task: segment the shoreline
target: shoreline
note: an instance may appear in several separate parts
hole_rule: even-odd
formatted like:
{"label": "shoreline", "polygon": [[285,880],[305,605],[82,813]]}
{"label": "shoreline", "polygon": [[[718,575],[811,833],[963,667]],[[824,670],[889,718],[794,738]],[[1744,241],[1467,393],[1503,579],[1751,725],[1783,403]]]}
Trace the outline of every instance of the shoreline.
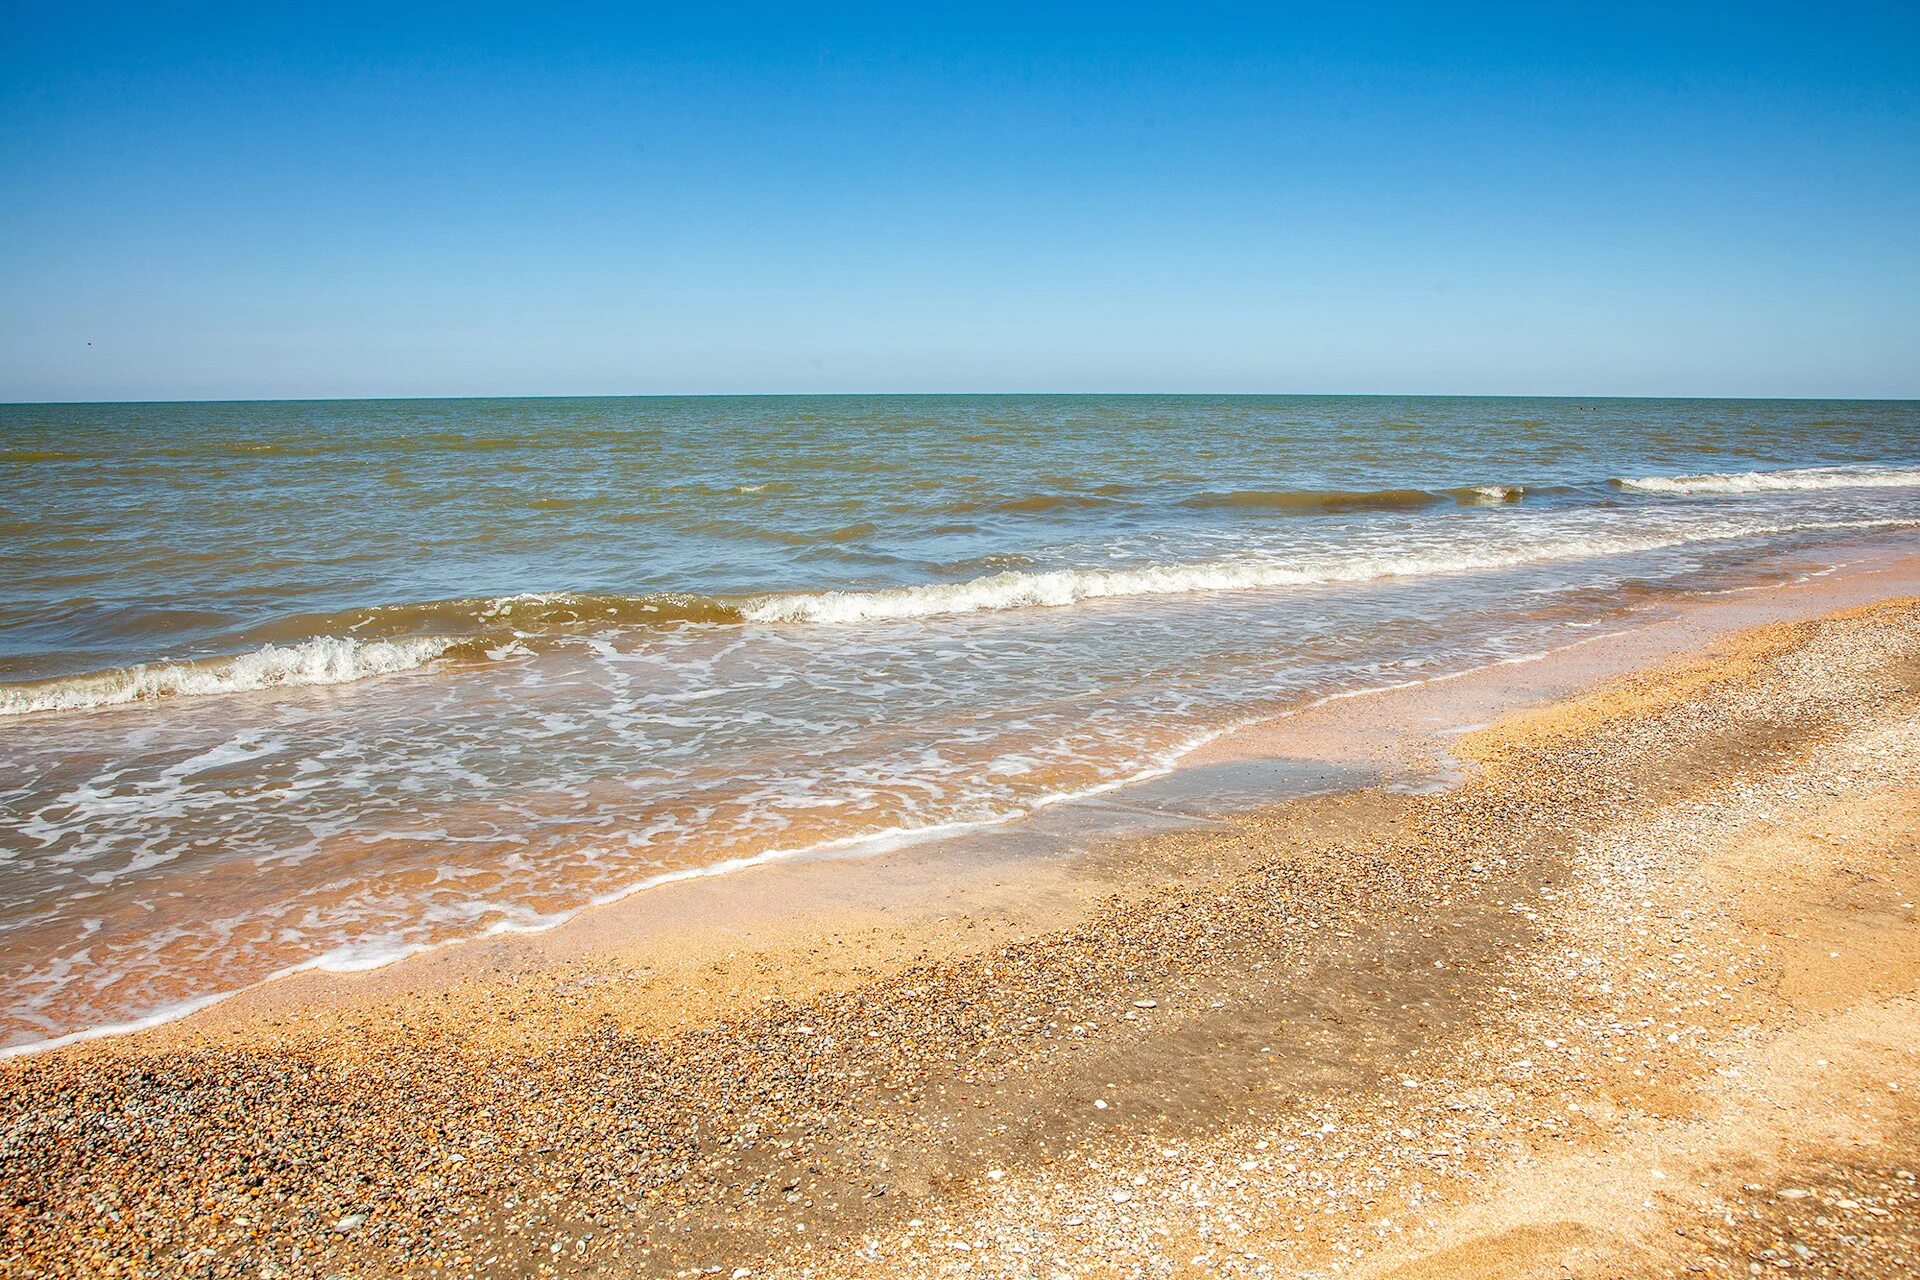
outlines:
{"label": "shoreline", "polygon": [[[1712,603],[1528,660],[1322,704],[1207,745],[1170,774],[1056,820],[860,859],[794,860],[624,898],[545,933],[478,940],[356,975],[300,974],[136,1036],[88,1041],[0,1065],[10,1165],[3,1274],[176,1274],[189,1256],[208,1274],[770,1274],[1123,1274],[1157,1256],[1172,1274],[1528,1275],[1549,1260],[1597,1276],[1624,1255],[1666,1261],[1671,1238],[1560,1205],[1540,1231],[1544,1169],[1574,1168],[1621,1223],[1668,1222],[1686,1178],[1726,1204],[1726,1179],[1658,1135],[1691,1123],[1727,1148],[1715,1106],[1745,1115],[1754,1151],[1779,1138],[1740,1091],[1749,1071],[1791,1090],[1834,1087],[1775,1050],[1798,1036],[1846,1070],[1849,1107],[1824,1122],[1829,1144],[1870,1132],[1889,1158],[1920,1164],[1901,1089],[1859,1095],[1860,1080],[1906,1081],[1920,1012],[1909,852],[1920,788],[1910,769],[1919,679],[1920,570],[1911,554]],[[1627,1203],[1617,1165],[1651,1140],[1658,1194]],[[1829,982],[1767,980],[1786,935]],[[1804,1200],[1870,1203],[1817,1189],[1751,1207],[1763,1227]],[[1895,1186],[1871,1194],[1901,1232],[1916,1210]],[[1744,1225],[1707,1257],[1761,1257]],[[1245,806],[1282,777],[1293,799]],[[1821,894],[1873,902],[1835,915]]]}
{"label": "shoreline", "polygon": [[[1413,775],[1412,785],[1445,785],[1445,728],[1404,734],[1398,725],[1402,703],[1418,708],[1456,681],[1464,684],[1457,714],[1486,720],[1661,661],[1688,644],[1714,641],[1757,622],[1801,617],[1877,591],[1871,584],[1891,574],[1920,591],[1920,554],[1881,547],[1848,561],[1791,578],[1660,601],[1652,605],[1666,615],[1597,631],[1536,651],[1429,677],[1323,693],[1295,707],[1214,728],[1140,773],[1051,797],[1022,812],[919,829],[892,829],[665,872],[595,896],[540,923],[500,922],[478,934],[408,945],[389,957],[333,961],[331,951],[228,991],[208,993],[134,1019],[0,1048],[0,1063],[82,1044],[137,1037],[185,1024],[247,1017],[255,1007],[355,999],[355,979],[398,978],[426,967],[464,969],[454,953],[579,929],[606,932],[592,921],[632,899],[686,884],[789,865],[868,863],[906,849],[939,861],[959,850],[962,867],[972,860],[970,847],[1008,831],[1019,860],[1025,831],[1038,828],[1042,843],[1077,857],[1098,845],[1095,859],[1123,856],[1124,847],[1167,825],[1145,813],[1130,822],[1097,812],[1101,798],[1119,793],[1125,807],[1146,783],[1171,782],[1157,808],[1185,813],[1191,821],[1214,821],[1337,788],[1379,785],[1390,770]],[[1218,793],[1220,774],[1251,766],[1257,777],[1223,804]],[[1522,666],[1539,668],[1514,684],[1497,679]],[[1257,776],[1260,764],[1280,764],[1281,778]],[[917,877],[889,866],[883,872],[912,883]],[[1602,655],[1584,663],[1575,652],[1592,647]],[[407,983],[382,981],[384,990],[404,990]],[[1315,782],[1316,769],[1342,771]],[[988,854],[992,866],[1011,860]],[[1420,780],[1438,768],[1437,781]],[[1358,704],[1377,705],[1372,716]]]}

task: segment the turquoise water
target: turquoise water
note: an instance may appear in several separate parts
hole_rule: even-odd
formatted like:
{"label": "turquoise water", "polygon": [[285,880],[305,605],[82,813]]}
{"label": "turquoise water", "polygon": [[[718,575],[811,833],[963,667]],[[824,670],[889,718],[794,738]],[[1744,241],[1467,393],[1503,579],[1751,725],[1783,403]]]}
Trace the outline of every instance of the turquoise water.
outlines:
{"label": "turquoise water", "polygon": [[1064,796],[1162,768],[1209,734],[1311,697],[1537,651],[1673,593],[1745,582],[1908,532],[1920,519],[1920,406],[1910,403],[1198,397],[813,397],[0,406],[0,770],[1,1043],[22,1043],[158,1014],[298,966],[354,967],[491,929],[538,927],[655,877],[884,833],[1001,820]]}

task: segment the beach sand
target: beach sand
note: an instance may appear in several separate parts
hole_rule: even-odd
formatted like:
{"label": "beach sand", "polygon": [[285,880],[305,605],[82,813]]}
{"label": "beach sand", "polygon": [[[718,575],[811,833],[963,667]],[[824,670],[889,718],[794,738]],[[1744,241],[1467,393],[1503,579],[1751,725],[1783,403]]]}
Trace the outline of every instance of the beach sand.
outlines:
{"label": "beach sand", "polygon": [[[1920,563],[1885,559],[1787,589],[1706,601],[1670,620],[1475,675],[1329,703],[1213,745],[1180,774],[1045,823],[858,859],[780,864],[635,895],[547,934],[475,941],[363,975],[300,975],[151,1031],[0,1062],[5,1275],[1393,1276],[1920,1275],[1920,628]],[[1276,755],[1308,795],[1255,809],[1208,803],[1211,790],[1271,775]]]}

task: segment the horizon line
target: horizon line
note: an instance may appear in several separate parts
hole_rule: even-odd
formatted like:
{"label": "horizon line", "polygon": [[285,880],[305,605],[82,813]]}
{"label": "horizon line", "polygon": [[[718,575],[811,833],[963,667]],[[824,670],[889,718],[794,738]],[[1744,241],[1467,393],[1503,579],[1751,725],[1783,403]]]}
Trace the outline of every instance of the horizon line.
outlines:
{"label": "horizon line", "polygon": [[942,391],[632,392],[446,394],[241,396],[84,399],[0,400],[0,409],[130,405],[373,403],[451,401],[695,399],[1069,398],[1198,399],[1440,399],[1702,401],[1920,403],[1920,395],[1726,395],[1642,393],[1514,392],[1138,391],[948,390]]}

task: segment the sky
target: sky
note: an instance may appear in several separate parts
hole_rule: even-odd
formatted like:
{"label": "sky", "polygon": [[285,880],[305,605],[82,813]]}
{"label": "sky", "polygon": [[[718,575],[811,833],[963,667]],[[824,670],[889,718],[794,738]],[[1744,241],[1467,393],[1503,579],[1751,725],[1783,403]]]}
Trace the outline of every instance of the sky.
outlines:
{"label": "sky", "polygon": [[23,4],[0,0],[0,401],[398,396],[913,391],[1083,391],[1920,397],[1920,5],[1598,5],[728,6]]}

